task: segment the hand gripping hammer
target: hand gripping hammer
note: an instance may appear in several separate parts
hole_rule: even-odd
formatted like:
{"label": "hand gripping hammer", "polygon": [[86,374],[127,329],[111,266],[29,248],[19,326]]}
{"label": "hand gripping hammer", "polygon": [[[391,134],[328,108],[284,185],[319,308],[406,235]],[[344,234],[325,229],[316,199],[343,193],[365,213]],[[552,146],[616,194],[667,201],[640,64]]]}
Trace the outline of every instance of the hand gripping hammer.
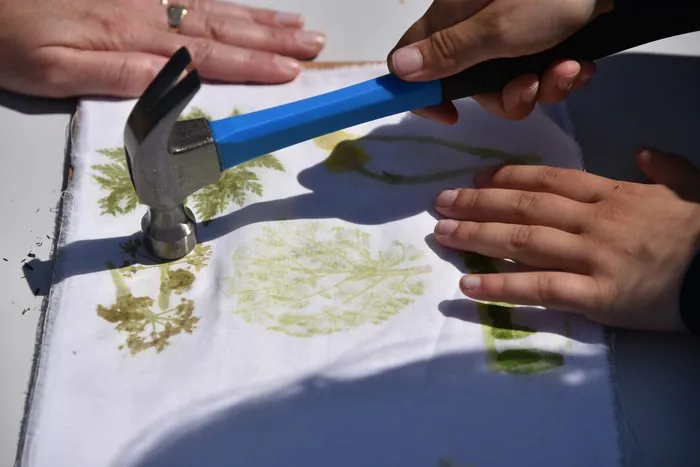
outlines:
{"label": "hand gripping hammer", "polygon": [[646,43],[699,29],[695,11],[672,8],[607,13],[599,17],[557,46],[537,54],[514,58],[502,58],[483,62],[449,78],[427,82],[407,82],[389,74],[325,94],[256,112],[214,121],[200,119],[177,121],[178,117],[200,88],[200,77],[195,69],[180,79],[192,60],[184,47],[175,53],[138,100],[126,122],[124,137],[128,168],[139,202],[149,208],[141,222],[146,248],[161,260],[174,260],[186,255],[198,244],[195,215],[183,204],[185,199],[203,187],[217,182],[222,171],[265,154],[348,127],[396,114],[484,93],[500,92],[511,79],[527,73],[541,74],[558,59],[590,61]]}

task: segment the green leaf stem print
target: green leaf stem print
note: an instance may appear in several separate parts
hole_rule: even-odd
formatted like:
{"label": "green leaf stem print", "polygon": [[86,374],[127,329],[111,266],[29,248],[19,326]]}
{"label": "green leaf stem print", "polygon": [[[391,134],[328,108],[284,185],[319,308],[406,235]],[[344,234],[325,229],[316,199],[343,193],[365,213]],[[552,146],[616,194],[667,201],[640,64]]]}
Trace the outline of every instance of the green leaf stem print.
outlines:
{"label": "green leaf stem print", "polygon": [[423,260],[423,253],[412,246],[396,241],[381,249],[374,247],[369,234],[355,228],[336,227],[329,229],[323,228],[320,223],[300,223],[278,222],[262,228],[262,233],[250,246],[238,248],[232,256],[236,274],[228,280],[228,294],[236,300],[234,312],[248,322],[292,336],[302,337],[346,331],[363,325],[382,323],[409,307],[425,290],[425,275],[432,270]]}
{"label": "green leaf stem print", "polygon": [[[198,219],[206,225],[217,216],[225,212],[232,204],[240,207],[253,195],[259,197],[263,195],[264,189],[258,175],[259,171],[269,170],[281,172],[285,170],[282,164],[274,155],[268,154],[224,171],[217,183],[201,189],[186,200],[186,204],[194,211]],[[138,206],[138,200],[129,175],[124,148],[98,149],[98,153],[108,158],[109,163],[93,165],[93,178],[107,194],[98,200],[102,215],[123,215],[134,211]],[[177,119],[186,120],[198,118],[212,119],[204,110],[195,107]],[[241,115],[240,109],[233,109],[231,116]]]}
{"label": "green leaf stem print", "polygon": [[426,144],[439,146],[483,159],[492,159],[499,161],[501,165],[514,164],[535,164],[541,162],[541,156],[534,154],[515,154],[491,148],[477,147],[433,137],[407,135],[403,136],[370,134],[365,136],[353,135],[344,131],[339,131],[316,138],[314,142],[316,146],[330,153],[324,163],[327,170],[332,173],[353,172],[370,179],[389,184],[418,184],[450,179],[474,172],[475,166],[467,166],[462,168],[439,171],[432,173],[408,176],[384,171],[378,172],[372,171],[365,166],[372,159],[370,153],[362,147],[362,141],[376,141],[388,143],[401,143]]}
{"label": "green leaf stem print", "polygon": [[[516,341],[524,339],[536,333],[535,329],[513,323],[512,316],[512,309],[518,305],[474,300],[482,326],[488,361],[492,370],[497,372],[501,371],[513,374],[526,374],[543,372],[560,367],[565,363],[563,355],[557,353],[531,348],[522,348],[497,350],[497,341]],[[464,252],[463,257],[467,272],[475,274],[489,274],[498,272],[491,258],[472,252]]]}
{"label": "green leaf stem print", "polygon": [[[110,323],[114,324],[115,330],[126,335],[126,346],[132,355],[151,349],[159,353],[170,343],[172,338],[183,333],[192,334],[200,319],[194,315],[195,302],[182,296],[190,290],[196,279],[196,274],[206,267],[211,255],[211,247],[200,244],[187,256],[179,260],[167,263],[151,265],[136,264],[137,257],[141,256],[141,240],[130,240],[120,247],[132,258],[124,262],[121,267],[109,266],[116,293],[115,302],[110,306],[98,305],[97,315]],[[141,280],[147,279],[150,274],[158,274],[160,284],[153,294],[135,296],[128,284],[129,279],[137,278]],[[174,294],[181,297],[175,304],[171,303]],[[147,262],[150,258],[142,256]],[[156,300],[151,295],[157,295]]]}

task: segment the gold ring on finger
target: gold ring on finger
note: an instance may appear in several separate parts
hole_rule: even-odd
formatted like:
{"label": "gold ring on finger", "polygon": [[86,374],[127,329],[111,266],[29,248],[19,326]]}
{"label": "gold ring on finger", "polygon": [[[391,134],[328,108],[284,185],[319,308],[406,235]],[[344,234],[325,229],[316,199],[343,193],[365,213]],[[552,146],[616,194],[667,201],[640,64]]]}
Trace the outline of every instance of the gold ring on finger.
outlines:
{"label": "gold ring on finger", "polygon": [[181,24],[182,19],[188,12],[187,8],[181,5],[169,5],[169,0],[161,0],[161,4],[167,7],[168,28],[170,32],[179,33],[179,29]]}

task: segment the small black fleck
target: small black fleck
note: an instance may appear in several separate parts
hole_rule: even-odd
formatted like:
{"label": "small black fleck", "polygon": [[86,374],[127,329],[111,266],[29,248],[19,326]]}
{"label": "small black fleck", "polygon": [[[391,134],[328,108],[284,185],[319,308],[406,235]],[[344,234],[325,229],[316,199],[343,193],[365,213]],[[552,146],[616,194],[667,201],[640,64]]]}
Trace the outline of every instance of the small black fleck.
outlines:
{"label": "small black fleck", "polygon": [[25,258],[21,260],[21,263],[24,263],[26,260],[26,258]]}
{"label": "small black fleck", "polygon": [[7,262],[8,262],[8,259],[7,258],[3,258],[4,261]]}
{"label": "small black fleck", "polygon": [[24,315],[27,311],[31,310],[28,308],[24,308],[26,309],[23,309],[21,314]]}
{"label": "small black fleck", "polygon": [[46,238],[50,240],[52,238],[48,235],[46,235]]}
{"label": "small black fleck", "polygon": [[36,211],[36,213],[38,213],[40,209],[39,207]]}
{"label": "small black fleck", "polygon": [[43,244],[43,242],[37,242],[36,245],[37,246],[41,247]]}
{"label": "small black fleck", "polygon": [[77,355],[77,352],[76,351],[72,351],[73,355]]}

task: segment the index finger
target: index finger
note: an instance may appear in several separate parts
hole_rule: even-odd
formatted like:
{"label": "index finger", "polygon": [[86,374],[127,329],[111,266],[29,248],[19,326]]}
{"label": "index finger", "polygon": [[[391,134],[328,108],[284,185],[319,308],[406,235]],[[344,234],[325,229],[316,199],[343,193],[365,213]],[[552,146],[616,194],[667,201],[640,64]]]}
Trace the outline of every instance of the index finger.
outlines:
{"label": "index finger", "polygon": [[476,173],[474,183],[477,188],[487,188],[491,187],[534,192],[545,192],[554,194],[584,203],[594,203],[603,199],[623,186],[627,186],[627,183],[613,180],[580,170],[543,166],[517,165],[508,165],[497,168],[480,170]]}

